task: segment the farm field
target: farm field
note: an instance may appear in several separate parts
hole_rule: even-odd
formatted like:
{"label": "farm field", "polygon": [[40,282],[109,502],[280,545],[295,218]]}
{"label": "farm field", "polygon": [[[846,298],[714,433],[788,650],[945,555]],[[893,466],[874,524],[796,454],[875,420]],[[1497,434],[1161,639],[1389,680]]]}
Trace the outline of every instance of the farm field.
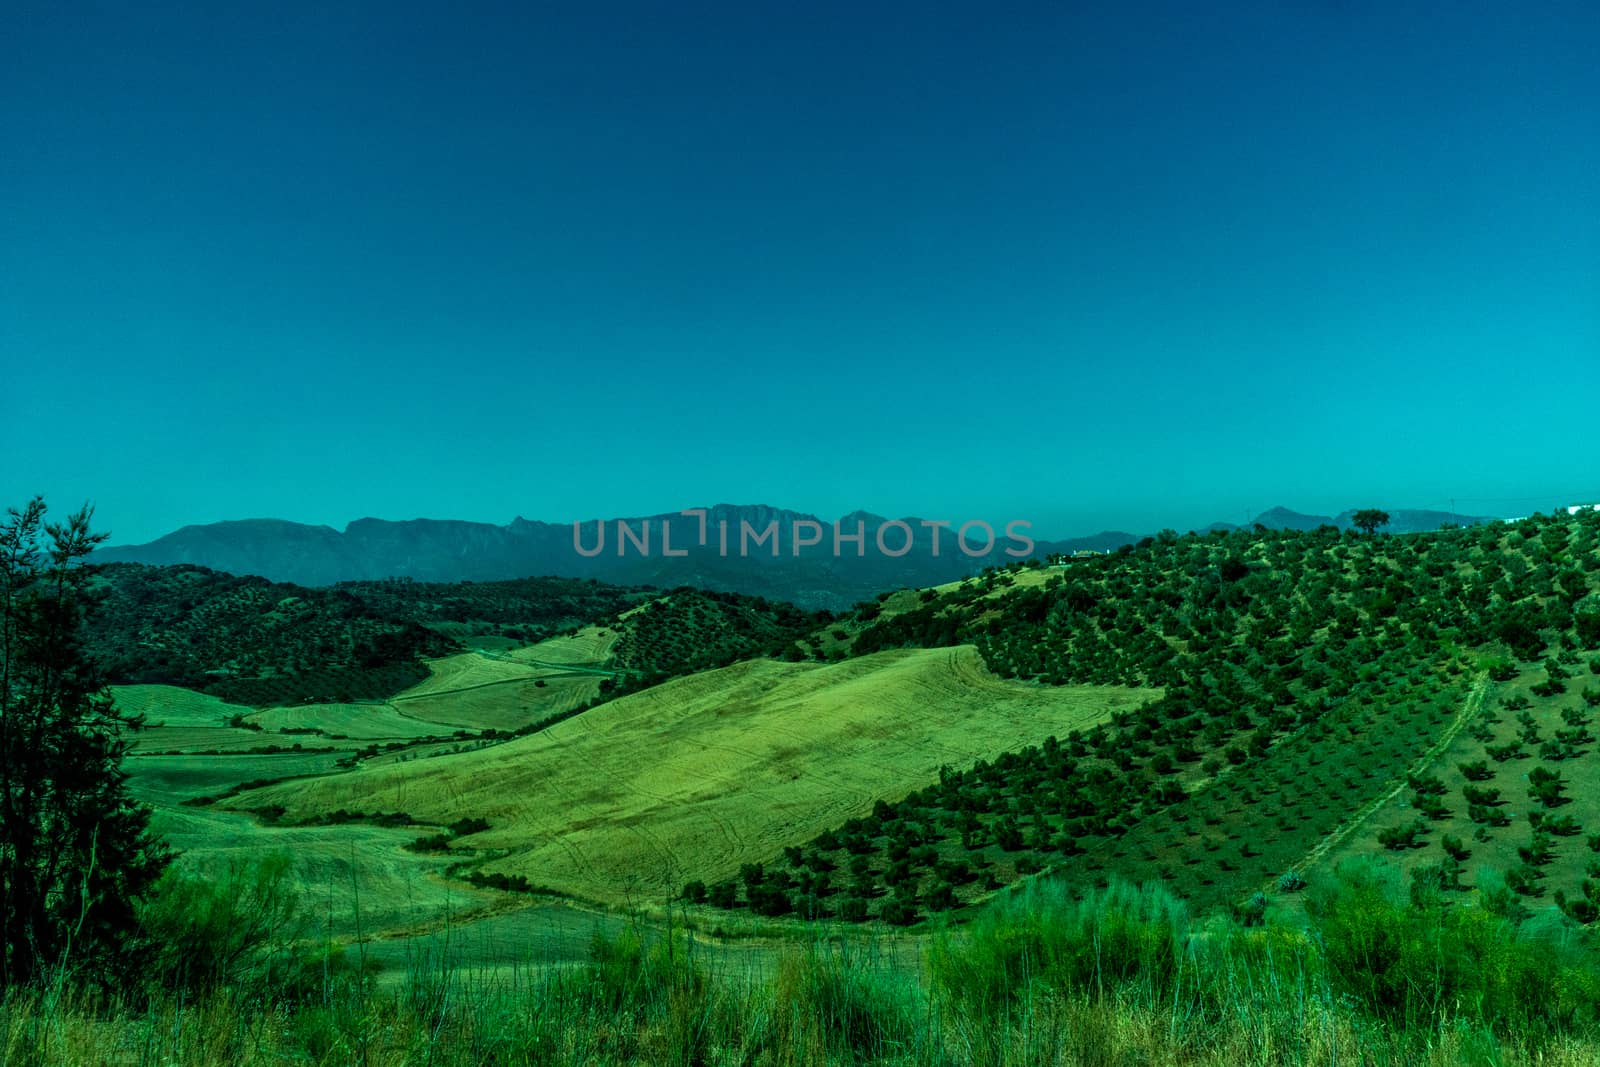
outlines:
{"label": "farm field", "polygon": [[[571,634],[554,637],[508,653],[511,659],[522,662],[534,661],[581,666],[601,666],[610,655],[619,635],[614,627],[587,626]],[[631,609],[620,617],[626,620],[640,609]]]}
{"label": "farm field", "polygon": [[192,798],[217,795],[243,783],[334,772],[342,752],[336,748],[324,751],[269,754],[232,753],[225,755],[134,755],[125,760],[124,769],[129,774],[129,787],[134,796],[159,808],[174,806]]}
{"label": "farm field", "polygon": [[130,685],[112,687],[111,692],[118,707],[127,713],[141,715],[145,718],[147,728],[164,727],[224,727],[235,715],[247,715],[251,709],[245,706],[231,704],[218,697],[171,685]]}
{"label": "farm field", "polygon": [[312,735],[277,735],[244,728],[175,726],[146,729],[133,735],[131,752],[135,756],[192,753],[198,756],[216,752],[229,753],[259,752],[267,747],[313,749],[327,749],[339,747],[343,743]]}
{"label": "farm field", "polygon": [[394,700],[415,700],[430,696],[523,681],[542,676],[546,672],[497,653],[468,652],[429,661],[429,678],[397,695]]}
{"label": "farm field", "polygon": [[[309,777],[350,773],[341,761],[410,768],[419,760],[471,750],[487,742],[453,736],[460,730],[511,729],[584,704],[597,693],[601,675],[534,666],[474,652],[430,661],[428,679],[386,702],[307,704],[253,709],[171,685],[118,686],[112,691],[120,707],[145,715],[148,726],[134,735],[124,766],[132,794],[156,808],[155,826],[181,853],[183,866],[215,873],[231,863],[276,850],[291,855],[293,880],[309,901],[333,899],[335,936],[354,937],[358,905],[367,932],[391,937],[453,919],[461,921],[485,907],[522,907],[526,902],[442,876],[450,856],[408,850],[419,830],[348,824],[306,827],[276,825],[247,815],[186,806],[186,802],[223,795],[244,784],[290,779],[298,787]],[[556,654],[598,646],[591,636],[574,644],[556,638]]]}
{"label": "farm field", "polygon": [[227,802],[234,809],[281,805],[290,821],[313,819],[332,811],[404,813],[421,822],[443,825],[467,817],[487,819],[491,827],[460,842],[489,856],[484,871],[525,876],[531,884],[588,900],[623,905],[671,898],[690,872],[725,876],[872,807],[936,780],[941,764],[963,764],[1053,735],[1086,728],[1158,696],[1160,691],[1100,686],[1041,687],[992,677],[970,645],[951,649],[898,650],[829,665],[750,661],[680,679],[608,703],[525,739],[479,751],[254,790]]}
{"label": "farm field", "polygon": [[[540,902],[503,910],[489,909],[462,922],[442,923],[373,938],[364,945],[362,956],[377,969],[379,983],[400,984],[418,970],[428,975],[446,968],[465,989],[512,988],[528,983],[537,984],[549,970],[581,967],[592,959],[596,937],[615,938],[632,934],[654,940],[662,935],[663,919],[634,916],[614,910],[589,910],[565,902]],[[815,945],[830,953],[848,953],[853,968],[914,973],[928,944],[926,936],[819,924],[808,929],[784,931],[789,936],[724,938],[696,930],[683,944],[710,976],[744,981],[770,981],[800,946]]]}
{"label": "farm field", "polygon": [[1600,754],[1596,747],[1593,722],[1600,705],[1600,674],[1581,662],[1563,665],[1549,660],[1545,666],[1525,669],[1490,688],[1477,714],[1439,755],[1375,811],[1367,826],[1327,859],[1328,868],[1352,857],[1382,857],[1411,877],[1423,875],[1449,893],[1507,885],[1531,900],[1562,903],[1581,921],[1594,921],[1593,908],[1600,890]]}
{"label": "farm field", "polygon": [[264,824],[249,816],[215,809],[165,808],[157,811],[154,827],[182,854],[186,867],[215,877],[274,852],[287,853],[292,863],[292,883],[314,933],[343,941],[361,937],[395,937],[425,932],[452,922],[462,923],[518,902],[503,894],[480,890],[458,880],[441,877],[448,857],[412,851],[403,847],[416,838],[416,830],[351,824],[299,827]]}
{"label": "farm field", "polygon": [[244,784],[350,773],[341,763],[360,758],[374,765],[411,766],[414,761],[476,747],[484,742],[452,736],[462,729],[513,728],[583,704],[597,692],[600,675],[531,667],[472,652],[431,661],[429,679],[388,702],[304,704],[290,707],[249,708],[175,686],[149,685],[115,687],[118,706],[145,715],[148,726],[132,736],[132,748],[124,763],[131,794],[155,808],[154,828],[181,853],[180,866],[213,874],[277,851],[290,856],[292,881],[306,908],[317,911],[319,933],[347,941],[358,934],[390,939],[424,935],[436,926],[467,922],[486,911],[525,906],[526,901],[442,875],[451,857],[407,849],[421,831],[354,824],[300,827],[278,825],[243,814],[186,806],[186,802],[222,795]]}
{"label": "farm field", "polygon": [[[389,707],[405,719],[446,728],[435,732],[447,733],[460,729],[513,731],[582,706],[599,694],[601,675],[582,673],[567,673],[495,661],[493,665],[501,680],[482,682],[453,689],[436,687],[426,691],[408,691],[392,698]],[[482,677],[492,672],[485,671],[472,676]]]}
{"label": "farm field", "polygon": [[1278,891],[1278,879],[1292,871],[1316,880],[1331,876],[1331,869],[1348,854],[1346,844],[1371,831],[1382,801],[1404,787],[1408,776],[1429,764],[1440,747],[1475,717],[1481,698],[1474,679],[1442,669],[1395,680],[1342,712],[1282,740],[1259,762],[1225,771],[1170,810],[1166,819],[1143,821],[1116,840],[1097,845],[1082,858],[1062,865],[1082,871],[1112,871],[1136,881],[1160,881],[1191,900],[1219,903],[1243,899],[1256,890],[1269,891],[1286,903],[1295,901]]}
{"label": "farm field", "polygon": [[[597,695],[604,673],[537,666],[497,653],[468,652],[427,662],[428,678],[385,701],[346,703],[323,702],[254,709],[175,686],[147,685],[112,687],[119,707],[145,716],[146,728],[133,736],[134,753],[229,751],[251,751],[270,745],[324,748],[343,741],[401,741],[450,736],[461,730],[499,730],[508,732],[584,705]],[[576,644],[560,638],[523,650],[529,653],[549,645],[554,655],[576,662],[575,651],[599,647],[594,638],[578,638]]]}
{"label": "farm field", "polygon": [[314,731],[332,738],[356,740],[384,740],[435,737],[451,732],[441,724],[412,718],[387,704],[313,704],[265,709],[247,714],[244,720],[270,733]]}

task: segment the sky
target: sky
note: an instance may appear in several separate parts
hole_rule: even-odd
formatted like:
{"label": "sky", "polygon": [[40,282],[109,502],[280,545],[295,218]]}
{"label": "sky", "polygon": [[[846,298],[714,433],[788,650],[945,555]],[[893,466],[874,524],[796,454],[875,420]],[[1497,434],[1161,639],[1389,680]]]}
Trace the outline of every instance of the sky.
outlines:
{"label": "sky", "polygon": [[90,500],[117,543],[141,542],[188,523],[269,516],[337,526],[362,516],[565,521],[736,501],[809,511],[1027,520],[1047,536],[1235,521],[1278,504],[1320,514],[1370,504],[1518,515],[1600,492],[1600,5],[1326,2],[1135,4],[740,3],[221,5],[8,3],[0,40],[0,506],[42,493],[58,511]]}

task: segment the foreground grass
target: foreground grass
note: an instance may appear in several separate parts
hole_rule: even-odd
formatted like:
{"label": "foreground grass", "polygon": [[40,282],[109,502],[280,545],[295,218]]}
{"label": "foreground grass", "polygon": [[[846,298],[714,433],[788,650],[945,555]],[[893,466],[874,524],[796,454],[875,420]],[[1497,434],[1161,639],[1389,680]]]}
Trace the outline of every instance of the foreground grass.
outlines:
{"label": "foreground grass", "polygon": [[[1222,918],[1192,919],[1183,904],[1160,890],[1116,887],[1083,901],[1044,885],[1000,904],[967,927],[934,935],[920,968],[903,968],[861,941],[797,944],[764,973],[725,968],[688,934],[630,930],[596,940],[585,965],[536,969],[490,981],[413,958],[405,982],[381,987],[336,956],[298,958],[265,952],[257,969],[231,966],[222,982],[174,982],[173,961],[156,954],[150,974],[160,993],[100,995],[67,983],[12,994],[0,1004],[0,1062],[18,1065],[73,1064],[671,1064],[1139,1065],[1420,1064],[1592,1064],[1600,1061],[1600,959],[1585,935],[1568,926],[1532,931],[1480,909],[1444,908],[1424,895],[1407,900],[1381,879],[1359,872],[1309,902],[1310,927],[1241,926]],[[195,940],[173,954],[189,968],[205,942]]]}
{"label": "foreground grass", "polygon": [[[0,1012],[0,1053],[7,1064],[251,1065],[303,1063],[383,1065],[582,1064],[1049,1064],[1112,1067],[1177,1064],[1207,1067],[1296,1064],[1432,1065],[1523,1064],[1563,1067],[1600,1063],[1600,1042],[1568,1037],[1532,1049],[1448,1023],[1435,1031],[1397,1034],[1369,1028],[1348,1014],[1314,1001],[1299,1015],[1263,1014],[1244,1008],[1229,1021],[1196,1028],[1153,1006],[1073,997],[1040,1000],[1014,1028],[982,1035],[960,1030],[900,1028],[895,1018],[852,1017],[848,1006],[819,1003],[824,990],[798,988],[809,980],[804,964],[795,965],[788,986],[774,987],[755,1000],[718,992],[705,998],[690,992],[609,1014],[573,1001],[551,1003],[546,995],[461,997],[434,1014],[402,995],[290,1011],[263,1011],[222,994],[193,1003],[167,1001],[138,1012],[77,1001],[12,1000]],[[851,1046],[864,1039],[882,1043],[876,1051]],[[794,992],[813,999],[785,1003],[779,998]]]}
{"label": "foreground grass", "polygon": [[1373,1022],[1319,989],[1240,990],[1230,1013],[1208,1020],[1133,994],[1030,993],[999,1026],[904,980],[862,975],[836,955],[797,953],[765,984],[713,981],[689,968],[666,977],[602,963],[525,988],[476,989],[466,983],[423,981],[389,993],[346,991],[323,1002],[288,1009],[220,991],[192,1002],[168,997],[140,1007],[81,995],[12,997],[0,1009],[0,1059],[9,1064],[257,1065],[299,1063],[383,1065],[580,1064],[1051,1064],[1105,1067],[1182,1064],[1198,1067],[1355,1063],[1459,1067],[1470,1064],[1591,1065],[1600,1061],[1600,1039],[1571,1035],[1533,1043],[1499,1037],[1462,1019],[1441,1018],[1429,1029],[1397,1030]]}

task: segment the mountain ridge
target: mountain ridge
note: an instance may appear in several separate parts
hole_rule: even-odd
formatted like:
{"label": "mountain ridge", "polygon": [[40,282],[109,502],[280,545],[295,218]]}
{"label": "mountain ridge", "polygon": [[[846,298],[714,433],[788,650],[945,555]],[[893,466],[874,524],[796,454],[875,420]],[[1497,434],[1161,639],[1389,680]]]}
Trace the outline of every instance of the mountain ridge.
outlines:
{"label": "mountain ridge", "polygon": [[[187,525],[145,544],[108,546],[95,553],[96,561],[199,565],[220,571],[312,586],[396,577],[427,581],[492,581],[536,575],[595,579],[620,585],[691,586],[785,600],[813,609],[841,610],[890,588],[934,586],[1018,559],[1084,551],[1107,552],[1138,541],[1140,535],[1118,530],[1056,540],[1036,540],[1030,552],[998,527],[987,551],[975,552],[983,533],[974,526],[965,551],[956,542],[957,528],[911,516],[892,520],[860,508],[840,518],[836,546],[833,523],[810,513],[761,504],[718,504],[685,512],[555,523],[519,516],[504,525],[463,520],[357,518],[339,529],[275,518],[242,519]],[[1396,510],[1390,532],[1417,532],[1451,522],[1467,526],[1487,519],[1422,510]],[[1348,529],[1351,510],[1334,517],[1306,515],[1278,506],[1255,519],[1273,528],[1312,529],[1328,523]],[[1238,529],[1235,524],[1213,523],[1206,530]],[[778,535],[769,541],[759,537],[774,525]]]}

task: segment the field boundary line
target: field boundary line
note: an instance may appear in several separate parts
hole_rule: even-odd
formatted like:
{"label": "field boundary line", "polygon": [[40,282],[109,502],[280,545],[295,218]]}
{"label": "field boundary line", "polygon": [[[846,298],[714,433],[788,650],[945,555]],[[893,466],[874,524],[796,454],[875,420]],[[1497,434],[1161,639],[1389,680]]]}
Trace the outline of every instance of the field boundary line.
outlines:
{"label": "field boundary line", "polygon": [[536,659],[516,659],[507,654],[481,649],[475,649],[476,654],[495,662],[503,662],[571,673],[611,676],[626,674],[639,674],[643,671],[621,668],[612,669],[595,666],[588,662],[574,663],[561,663]]}
{"label": "field boundary line", "polygon": [[527,684],[539,680],[541,676],[529,675],[525,677],[511,678],[419,693],[402,693],[389,698],[389,704],[406,703],[438,697],[456,695],[501,686]]}

